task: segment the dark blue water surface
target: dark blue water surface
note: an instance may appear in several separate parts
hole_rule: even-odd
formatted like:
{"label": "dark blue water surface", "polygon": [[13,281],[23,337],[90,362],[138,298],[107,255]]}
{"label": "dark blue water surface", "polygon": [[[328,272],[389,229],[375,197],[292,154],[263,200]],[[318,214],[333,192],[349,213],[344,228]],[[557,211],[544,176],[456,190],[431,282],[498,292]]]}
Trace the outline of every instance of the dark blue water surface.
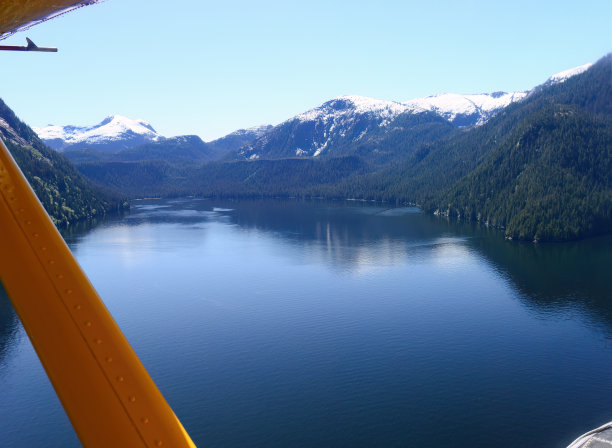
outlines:
{"label": "dark blue water surface", "polygon": [[[564,447],[581,433],[612,419],[612,237],[562,244],[530,244],[505,241],[499,232],[425,216],[413,208],[389,209],[383,206],[351,202],[184,200],[139,200],[129,216],[106,220],[92,229],[66,231],[67,242],[158,385],[199,447]],[[80,445],[4,292],[0,296],[0,447],[71,447]]]}

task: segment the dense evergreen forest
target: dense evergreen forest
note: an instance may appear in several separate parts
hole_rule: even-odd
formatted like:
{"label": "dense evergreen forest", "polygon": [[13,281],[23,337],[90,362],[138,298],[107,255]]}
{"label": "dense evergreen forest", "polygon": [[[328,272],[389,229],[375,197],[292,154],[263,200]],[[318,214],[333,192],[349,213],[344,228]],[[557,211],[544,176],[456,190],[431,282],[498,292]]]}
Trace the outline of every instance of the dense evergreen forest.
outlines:
{"label": "dense evergreen forest", "polygon": [[610,176],[612,172],[612,120],[608,117],[593,116],[575,107],[555,105],[548,107],[524,120],[478,167],[442,194],[426,203],[426,210],[433,210],[461,218],[482,221],[495,226],[505,227],[509,238],[543,240],[565,240],[605,232],[611,228],[612,206],[612,191],[610,187]]}
{"label": "dense evergreen forest", "polygon": [[79,170],[97,183],[114,186],[131,197],[179,196],[190,195],[225,197],[320,197],[339,198],[344,197],[346,192],[336,189],[340,181],[347,177],[353,179],[359,175],[371,171],[370,164],[355,155],[325,159],[303,158],[241,162],[210,163],[198,166],[186,163],[171,163],[163,160],[134,162],[86,163],[78,165]]}
{"label": "dense evergreen forest", "polygon": [[17,118],[4,102],[0,99],[0,135],[40,200],[56,225],[61,226],[80,220],[102,216],[108,212],[128,207],[128,203],[118,193],[114,193],[107,189],[95,186],[79,172],[75,168],[65,157],[44,145],[32,130]]}

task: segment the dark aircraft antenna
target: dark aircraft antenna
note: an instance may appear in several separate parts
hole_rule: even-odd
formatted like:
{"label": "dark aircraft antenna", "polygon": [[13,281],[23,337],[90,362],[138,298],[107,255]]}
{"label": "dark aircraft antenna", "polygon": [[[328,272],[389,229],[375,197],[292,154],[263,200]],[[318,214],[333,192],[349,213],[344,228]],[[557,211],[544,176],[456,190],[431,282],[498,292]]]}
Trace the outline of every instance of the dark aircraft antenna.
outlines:
{"label": "dark aircraft antenna", "polygon": [[33,42],[28,38],[26,37],[27,42],[27,46],[20,46],[0,45],[0,50],[7,51],[28,51],[49,52],[57,52],[59,49],[52,47],[39,47]]}

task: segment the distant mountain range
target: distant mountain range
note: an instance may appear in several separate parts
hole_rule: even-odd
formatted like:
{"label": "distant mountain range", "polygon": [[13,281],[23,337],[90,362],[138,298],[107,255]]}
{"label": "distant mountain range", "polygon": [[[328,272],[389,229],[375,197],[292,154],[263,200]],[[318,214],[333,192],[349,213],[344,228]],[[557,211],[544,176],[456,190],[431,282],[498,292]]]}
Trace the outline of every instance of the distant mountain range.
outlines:
{"label": "distant mountain range", "polygon": [[214,141],[206,142],[196,135],[186,135],[167,138],[161,135],[149,124],[143,120],[134,120],[118,115],[108,117],[98,124],[88,127],[50,125],[43,128],[33,128],[44,143],[62,153],[72,161],[78,163],[100,161],[130,161],[153,160],[186,161],[206,162],[220,159],[259,137],[271,129],[272,125],[264,125],[246,129],[240,129]]}
{"label": "distant mountain range", "polygon": [[[353,95],[339,96],[317,107],[291,118],[276,126],[267,125],[249,129],[239,130],[207,144],[196,136],[163,137],[145,120],[134,120],[119,115],[109,116],[97,125],[87,127],[50,125],[46,127],[34,129],[42,140],[52,148],[65,153],[71,160],[81,162],[89,161],[182,160],[207,161],[223,159],[243,159],[305,157],[316,157],[329,154],[336,155],[351,153],[350,146],[360,145],[385,133],[391,133],[404,125],[409,116],[428,114],[435,122],[434,115],[442,118],[456,127],[468,127],[481,125],[510,104],[522,100],[542,86],[529,91],[519,92],[499,92],[480,94],[442,94],[401,102],[387,101]],[[586,64],[551,76],[543,85],[561,82],[588,69],[591,64]]]}

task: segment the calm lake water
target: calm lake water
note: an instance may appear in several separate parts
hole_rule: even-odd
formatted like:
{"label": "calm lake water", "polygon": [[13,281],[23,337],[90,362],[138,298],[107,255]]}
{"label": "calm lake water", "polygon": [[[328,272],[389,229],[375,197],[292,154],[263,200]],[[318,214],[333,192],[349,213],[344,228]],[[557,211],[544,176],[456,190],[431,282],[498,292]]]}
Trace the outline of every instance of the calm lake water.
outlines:
{"label": "calm lake water", "polygon": [[[276,201],[220,201],[189,199],[137,201],[130,215],[106,220],[94,228],[66,232],[68,243],[139,356],[198,446],[214,447],[564,447],[580,434],[612,419],[612,237],[563,244],[527,244],[505,241],[499,232],[427,217],[413,208],[389,209],[383,206],[350,202]],[[0,447],[76,447],[80,445],[3,291],[0,295]]]}

